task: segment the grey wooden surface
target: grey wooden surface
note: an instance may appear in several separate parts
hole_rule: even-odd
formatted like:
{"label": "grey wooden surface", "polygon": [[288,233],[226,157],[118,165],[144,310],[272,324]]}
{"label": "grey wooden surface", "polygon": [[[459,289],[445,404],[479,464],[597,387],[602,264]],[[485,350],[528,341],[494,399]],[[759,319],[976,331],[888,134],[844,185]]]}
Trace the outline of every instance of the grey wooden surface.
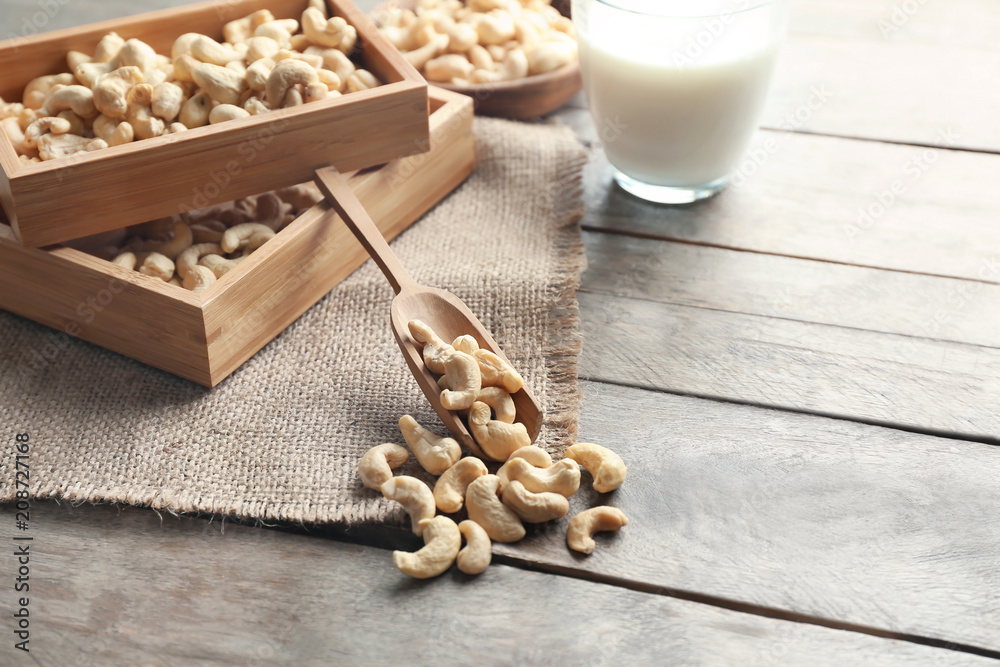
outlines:
{"label": "grey wooden surface", "polygon": [[[0,643],[0,663],[49,665],[482,664],[930,665],[993,664],[1000,654],[1000,342],[997,311],[1000,277],[1000,125],[997,121],[1000,9],[992,0],[921,3],[899,16],[888,2],[793,0],[790,32],[763,130],[735,185],[711,201],[669,209],[639,202],[615,188],[581,96],[545,122],[570,124],[590,148],[584,225],[589,263],[580,298],[584,334],[582,438],[614,446],[631,466],[627,485],[602,501],[621,507],[633,520],[620,534],[600,538],[594,556],[578,557],[564,547],[565,520],[533,529],[522,543],[495,547],[495,565],[477,580],[452,572],[432,582],[411,582],[391,568],[389,548],[415,548],[414,538],[399,528],[326,526],[255,528],[201,518],[161,517],[146,509],[37,504],[33,654],[14,653],[7,634]],[[45,30],[181,4],[182,0],[66,0],[42,16]],[[33,0],[5,0],[0,11],[0,38],[19,35],[44,5]],[[905,190],[878,213],[879,199],[897,180]],[[586,491],[573,501],[575,508],[598,498]],[[4,551],[4,573],[14,562]]]}

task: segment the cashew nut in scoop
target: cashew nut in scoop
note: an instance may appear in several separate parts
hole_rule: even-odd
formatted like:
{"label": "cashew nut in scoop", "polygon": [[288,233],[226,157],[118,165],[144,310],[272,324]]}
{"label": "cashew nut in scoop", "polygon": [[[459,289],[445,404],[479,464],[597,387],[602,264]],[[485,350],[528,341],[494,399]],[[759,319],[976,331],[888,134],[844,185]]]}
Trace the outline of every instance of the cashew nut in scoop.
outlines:
{"label": "cashew nut in scoop", "polygon": [[439,510],[446,513],[454,513],[460,511],[464,504],[465,495],[469,485],[477,478],[488,474],[488,470],[482,461],[474,457],[466,457],[461,459],[441,474],[434,487],[433,492],[436,504]]}
{"label": "cashew nut in scoop", "polygon": [[453,348],[457,351],[472,355],[476,350],[480,349],[478,342],[475,337],[467,334],[457,337],[451,344]]}
{"label": "cashew nut in scoop", "polygon": [[405,415],[399,419],[398,425],[405,441],[423,468],[432,475],[440,475],[454,465],[461,458],[461,447],[456,440],[439,436],[420,425],[411,415]]}
{"label": "cashew nut in scoop", "polygon": [[523,521],[529,523],[542,523],[565,516],[569,511],[569,502],[564,496],[552,492],[534,493],[527,491],[520,481],[515,480],[507,484],[502,493],[502,503],[511,509]]}
{"label": "cashew nut in scoop", "polygon": [[568,498],[577,492],[579,487],[581,475],[579,466],[576,462],[569,459],[563,459],[546,468],[537,468],[523,458],[511,459],[505,467],[507,477],[511,482],[520,481],[529,492],[536,493],[553,492]]}
{"label": "cashew nut in scoop", "polygon": [[517,450],[512,453],[505,464],[499,468],[496,474],[500,480],[500,489],[502,493],[506,485],[509,481],[507,475],[508,466],[513,459],[520,458],[526,460],[532,465],[538,468],[546,468],[552,465],[552,460],[550,455],[544,450],[537,446],[531,445]]}
{"label": "cashew nut in scoop", "polygon": [[472,354],[478,362],[482,379],[482,386],[501,386],[512,395],[524,387],[524,381],[521,375],[506,361],[491,351],[484,349],[479,349]]}
{"label": "cashew nut in scoop", "polygon": [[288,59],[278,62],[270,73],[265,86],[267,103],[274,107],[281,106],[289,89],[298,84],[307,85],[318,81],[318,75],[315,69],[307,63],[293,59]]}
{"label": "cashew nut in scoop", "polygon": [[261,234],[268,235],[268,238],[272,238],[276,234],[273,230],[266,226],[258,223],[242,223],[227,230],[224,234],[221,243],[222,250],[226,253],[232,253],[249,241],[251,237],[257,234]]}
{"label": "cashew nut in scoop", "polygon": [[501,502],[497,494],[499,483],[499,479],[494,475],[484,475],[474,480],[467,489],[465,505],[470,519],[482,527],[494,542],[515,542],[525,537],[525,529],[517,515]]}
{"label": "cashew nut in scoop", "polygon": [[588,470],[593,478],[593,488],[600,493],[606,493],[619,488],[626,478],[627,468],[621,457],[609,449],[599,445],[588,443],[579,443],[568,448],[565,454],[566,458],[574,460]]}
{"label": "cashew nut in scoop", "polygon": [[431,372],[441,375],[445,375],[445,359],[455,352],[454,348],[442,339],[427,325],[419,320],[410,320],[407,325],[412,338],[423,346],[422,354],[425,365]]}
{"label": "cashew nut in scoop", "polygon": [[491,541],[485,529],[472,520],[463,520],[458,527],[466,542],[466,546],[461,549],[456,559],[456,564],[459,570],[468,575],[478,575],[487,569],[491,561],[492,554]]}
{"label": "cashew nut in scoop", "polygon": [[143,251],[156,252],[162,254],[173,260],[174,260],[185,250],[193,244],[193,235],[191,229],[182,221],[177,221],[173,228],[171,240],[159,242],[155,241],[148,241],[143,244]]}
{"label": "cashew nut in scoop", "polygon": [[576,515],[570,520],[567,532],[567,543],[570,549],[586,554],[592,553],[597,545],[592,536],[597,532],[608,531],[617,531],[630,522],[621,510],[607,506],[599,506],[584,511]]}
{"label": "cashew nut in scoop", "polygon": [[445,374],[449,388],[442,391],[440,395],[442,405],[449,410],[462,410],[470,408],[475,401],[481,388],[481,376],[478,362],[473,356],[463,352],[455,351],[445,359],[444,366]]}
{"label": "cashew nut in scoop", "polygon": [[381,490],[386,498],[400,503],[410,516],[413,532],[419,536],[423,530],[421,524],[423,519],[430,519],[435,516],[436,508],[432,491],[425,483],[420,480],[410,476],[401,475],[391,478],[382,485]]}
{"label": "cashew nut in scoop", "polygon": [[380,491],[383,484],[392,478],[392,470],[400,467],[409,460],[410,452],[402,446],[392,443],[385,443],[371,448],[361,457],[358,467],[359,475],[363,484],[373,490]]}
{"label": "cashew nut in scoop", "polygon": [[438,516],[419,521],[426,546],[415,552],[393,551],[393,563],[403,573],[415,578],[422,579],[438,576],[448,570],[458,555],[461,547],[461,532],[453,520],[444,516]]}
{"label": "cashew nut in scoop", "polygon": [[483,387],[476,395],[476,401],[485,403],[491,408],[497,419],[495,420],[509,424],[513,424],[515,420],[516,412],[515,404],[510,394],[500,387]]}
{"label": "cashew nut in scoop", "polygon": [[489,406],[482,402],[477,401],[472,404],[468,418],[469,430],[485,455],[496,461],[507,461],[511,454],[518,449],[531,445],[531,439],[523,423],[507,423],[491,419],[491,412]]}

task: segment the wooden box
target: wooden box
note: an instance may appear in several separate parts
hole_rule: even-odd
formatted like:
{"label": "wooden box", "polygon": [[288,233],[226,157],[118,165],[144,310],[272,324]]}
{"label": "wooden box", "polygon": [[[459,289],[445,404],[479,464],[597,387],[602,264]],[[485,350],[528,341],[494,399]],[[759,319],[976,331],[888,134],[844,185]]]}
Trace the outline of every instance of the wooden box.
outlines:
{"label": "wooden box", "polygon": [[[369,258],[367,253],[324,201],[302,215],[204,292],[193,293],[66,246],[38,250],[18,244],[9,226],[0,224],[0,307],[209,387],[218,384]],[[474,168],[475,154],[472,131],[473,103],[469,97],[431,88],[430,151],[421,155],[397,159],[382,167],[352,174],[351,185],[388,240],[396,236],[460,184]]]}
{"label": "wooden box", "polygon": [[[0,202],[18,238],[26,245],[40,247],[114,229],[142,220],[150,220],[310,180],[314,169],[332,164],[345,173],[419,152],[428,140],[428,103],[426,83],[349,0],[326,0],[332,15],[342,16],[357,28],[361,63],[387,84],[377,88],[252,117],[37,164],[21,165],[9,141],[0,140]],[[26,84],[38,76],[67,71],[66,54],[70,49],[91,53],[102,36],[111,31],[147,42],[159,53],[169,54],[174,40],[185,32],[200,32],[221,41],[223,24],[261,9],[269,9],[278,18],[300,18],[308,0],[218,0],[0,43],[0,98],[19,102]]]}

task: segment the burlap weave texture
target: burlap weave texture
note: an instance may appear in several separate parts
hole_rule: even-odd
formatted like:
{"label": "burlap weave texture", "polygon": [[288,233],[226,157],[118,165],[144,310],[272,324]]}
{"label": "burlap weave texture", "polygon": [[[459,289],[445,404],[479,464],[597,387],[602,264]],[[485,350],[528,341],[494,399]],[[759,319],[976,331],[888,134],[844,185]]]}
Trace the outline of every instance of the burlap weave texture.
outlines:
{"label": "burlap weave texture", "polygon": [[[32,495],[81,502],[124,502],[180,512],[202,512],[252,519],[303,522],[363,522],[401,519],[400,509],[359,484],[355,463],[367,448],[382,442],[402,442],[395,422],[406,412],[440,432],[444,431],[405,366],[387,325],[391,288],[372,262],[368,262],[218,387],[209,390],[21,318],[0,312],[0,408],[5,434],[31,433]],[[480,317],[537,394],[547,413],[540,444],[557,453],[573,435],[579,402],[575,369],[579,343],[575,294],[585,261],[578,226],[583,151],[567,128],[476,119],[478,168],[465,184],[393,243],[393,249],[417,281],[454,291]],[[0,501],[14,497],[13,474],[0,479]],[[413,460],[399,472],[429,479]],[[12,446],[3,450],[3,469],[13,471]],[[37,350],[45,347],[51,359],[39,364]]]}

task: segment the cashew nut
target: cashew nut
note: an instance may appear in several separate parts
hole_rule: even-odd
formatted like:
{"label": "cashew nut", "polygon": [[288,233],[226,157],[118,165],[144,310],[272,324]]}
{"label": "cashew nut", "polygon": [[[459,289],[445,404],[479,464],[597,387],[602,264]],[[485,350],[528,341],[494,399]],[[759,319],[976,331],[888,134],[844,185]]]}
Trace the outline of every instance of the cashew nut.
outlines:
{"label": "cashew nut", "polygon": [[626,476],[627,468],[621,457],[611,450],[596,444],[586,443],[578,443],[568,448],[565,454],[566,458],[574,460],[588,470],[593,478],[593,488],[600,493],[606,493],[619,488],[624,481]]}
{"label": "cashew nut", "polygon": [[126,96],[132,87],[140,83],[143,78],[142,71],[136,66],[122,66],[102,76],[97,80],[93,89],[93,102],[98,111],[109,118],[121,118],[126,114],[128,107]]}
{"label": "cashew nut", "polygon": [[598,506],[579,513],[570,520],[567,532],[567,543],[570,549],[586,554],[592,553],[597,545],[592,536],[597,532],[604,531],[617,531],[630,522],[620,509],[607,506]]}
{"label": "cashew nut", "polygon": [[410,334],[415,341],[423,345],[422,354],[425,365],[431,372],[441,375],[445,374],[445,359],[455,352],[454,348],[443,340],[427,325],[419,320],[412,320],[407,323]]}
{"label": "cashew nut", "polygon": [[433,492],[436,504],[439,510],[446,513],[454,513],[460,511],[464,503],[464,498],[468,487],[476,478],[488,474],[488,470],[482,461],[474,457],[466,457],[461,459],[441,474],[434,487]]}
{"label": "cashew nut", "polygon": [[536,493],[553,492],[568,498],[577,492],[579,487],[581,475],[579,466],[575,461],[568,459],[563,459],[546,468],[539,468],[532,465],[526,460],[522,458],[509,459],[505,467],[507,477],[511,482],[520,481],[529,492]]}
{"label": "cashew nut", "polygon": [[504,388],[508,393],[513,394],[520,390],[524,385],[524,381],[521,375],[515,370],[511,364],[491,351],[484,349],[480,349],[472,353],[479,365],[483,386],[499,386]]}
{"label": "cashew nut", "polygon": [[496,420],[502,422],[509,424],[513,424],[516,416],[516,410],[514,402],[509,393],[499,387],[483,387],[476,395],[475,401],[486,403],[496,415]]}
{"label": "cashew nut", "polygon": [[157,85],[153,90],[151,104],[151,108],[154,114],[162,119],[167,123],[172,122],[180,113],[182,107],[187,98],[184,89],[172,82],[164,82]]}
{"label": "cashew nut", "polygon": [[[239,257],[232,259],[228,259],[219,255],[211,254],[202,257],[199,261],[199,265],[207,268],[212,271],[216,278],[220,278],[230,271],[236,268],[246,257]],[[220,238],[222,234],[217,234]]]}
{"label": "cashew nut", "polygon": [[186,274],[182,281],[181,285],[186,289],[193,292],[200,292],[205,290],[217,281],[215,274],[207,267],[198,265],[194,267]]}
{"label": "cashew nut", "polygon": [[231,21],[223,26],[223,34],[226,41],[233,44],[245,42],[249,40],[257,28],[263,24],[271,22],[275,20],[273,14],[268,10],[259,10],[243,18]]}
{"label": "cashew nut", "polygon": [[24,144],[28,147],[37,147],[37,143],[40,136],[46,133],[59,134],[65,134],[71,131],[71,123],[67,120],[56,117],[43,117],[33,122],[24,133]]}
{"label": "cashew nut", "polygon": [[266,85],[266,101],[274,107],[281,106],[284,99],[290,88],[297,84],[307,85],[318,81],[318,76],[315,69],[306,63],[295,59],[286,59],[277,63],[268,77]]}
{"label": "cashew nut", "polygon": [[425,483],[413,477],[403,475],[390,478],[381,487],[381,491],[386,498],[400,503],[410,516],[413,532],[419,536],[423,533],[422,520],[434,518],[435,514],[435,503],[432,491]]}
{"label": "cashew nut", "polygon": [[203,92],[199,92],[187,100],[182,107],[179,120],[186,128],[194,129],[208,124],[212,107],[212,102],[208,95]]}
{"label": "cashew nut", "polygon": [[508,466],[512,460],[519,458],[526,460],[532,465],[538,468],[546,468],[552,466],[552,460],[550,455],[544,450],[536,446],[532,445],[530,446],[521,448],[513,452],[510,456],[507,461],[496,473],[500,480],[500,488],[501,494],[509,482],[507,474]]}
{"label": "cashew nut", "polygon": [[471,355],[480,348],[477,339],[473,336],[466,334],[456,338],[452,343],[452,347],[457,351],[458,351]]}
{"label": "cashew nut", "polygon": [[322,12],[315,8],[309,7],[302,13],[302,27],[305,34],[312,44],[319,46],[335,48],[339,47],[348,35],[349,24],[341,17],[326,18]]}
{"label": "cashew nut", "polygon": [[[63,119],[70,123],[70,128],[69,133],[72,134],[83,135],[87,129],[87,123],[79,116],[70,110],[65,110],[58,113],[55,117]],[[89,121],[92,119],[86,119]]]}
{"label": "cashew nut", "polygon": [[358,467],[359,475],[363,484],[373,490],[380,491],[383,484],[392,478],[392,470],[400,467],[408,461],[410,454],[406,448],[393,443],[386,443],[371,448],[361,457]]}
{"label": "cashew nut", "polygon": [[559,41],[546,40],[539,43],[527,53],[530,74],[535,75],[550,72],[560,68],[575,60],[577,55],[575,47],[565,42]]}
{"label": "cashew nut", "polygon": [[41,109],[49,93],[54,86],[59,85],[63,85],[68,86],[76,83],[74,75],[69,73],[63,73],[44,76],[34,79],[27,84],[22,95],[22,104],[29,109]]}
{"label": "cashew nut", "polygon": [[119,254],[118,254],[113,258],[112,263],[127,269],[131,270],[135,269],[137,262],[137,257],[135,253],[131,252],[124,252]]}
{"label": "cashew nut", "polygon": [[48,114],[55,115],[64,110],[70,110],[81,118],[90,118],[96,115],[94,100],[94,94],[92,90],[82,85],[54,86],[45,100],[44,109]]}
{"label": "cashew nut", "polygon": [[191,229],[182,221],[177,221],[174,226],[170,240],[161,242],[151,241],[144,242],[143,251],[159,253],[173,260],[177,259],[178,255],[183,251],[192,245],[193,237]]}
{"label": "cashew nut", "polygon": [[259,233],[264,234],[269,234],[269,238],[274,237],[274,231],[267,226],[257,223],[242,223],[227,230],[224,234],[221,243],[222,250],[226,253],[230,253],[247,244],[252,236]]}
{"label": "cashew nut", "polygon": [[160,279],[165,282],[170,280],[174,276],[175,264],[171,259],[159,253],[153,252],[147,256],[140,267],[139,272],[145,275]]}
{"label": "cashew nut", "polygon": [[449,410],[462,410],[470,408],[475,401],[482,384],[482,380],[478,362],[473,356],[459,351],[455,351],[445,359],[444,365],[445,375],[449,388],[442,391],[440,396],[442,405]]}
{"label": "cashew nut", "polygon": [[271,21],[257,27],[254,32],[254,36],[258,36],[269,37],[278,43],[281,47],[286,48],[291,47],[291,39],[292,31],[290,31],[278,21]]}
{"label": "cashew nut", "polygon": [[528,491],[520,481],[515,480],[507,484],[503,491],[502,498],[503,504],[512,509],[522,521],[530,523],[542,523],[562,517],[569,513],[569,502],[565,497],[557,493],[550,492],[534,493]]}
{"label": "cashew nut", "polygon": [[193,39],[190,45],[190,52],[193,57],[204,63],[209,63],[220,66],[224,66],[233,61],[241,61],[243,58],[243,54],[236,50],[223,45],[217,42],[213,39],[205,35],[199,35],[197,38]]}
{"label": "cashew nut", "polygon": [[400,418],[398,423],[404,439],[423,468],[432,475],[440,475],[454,465],[461,456],[461,448],[457,441],[451,438],[440,437],[422,426],[411,415],[405,415]]}
{"label": "cashew nut", "polygon": [[243,108],[229,104],[220,104],[212,109],[209,115],[209,124],[215,124],[249,117],[251,114]]}
{"label": "cashew nut", "polygon": [[511,454],[518,449],[531,445],[531,439],[523,423],[507,423],[491,419],[490,406],[477,400],[471,406],[468,419],[470,432],[480,446],[486,456],[496,461],[507,461]]}
{"label": "cashew nut", "polygon": [[284,188],[276,192],[279,199],[291,206],[293,211],[300,212],[310,208],[320,201],[324,199],[323,195],[315,184],[310,182]]}
{"label": "cashew nut", "polygon": [[108,147],[108,143],[100,139],[93,139],[71,134],[46,134],[40,136],[38,140],[38,149],[39,157],[43,160],[57,159],[74,155],[84,152],[90,152]]}
{"label": "cashew nut", "polygon": [[190,246],[180,253],[176,259],[176,270],[179,277],[183,280],[187,278],[188,274],[195,270],[201,257],[205,255],[214,254],[220,255],[223,254],[222,248],[218,244],[210,243],[204,243]]}
{"label": "cashew nut", "polygon": [[136,139],[146,139],[162,135],[166,128],[166,123],[154,115],[151,107],[153,91],[153,86],[144,83],[133,86],[126,96],[128,108],[124,118],[133,128]]}
{"label": "cashew nut", "polygon": [[525,537],[525,530],[521,521],[511,509],[502,504],[498,495],[499,479],[494,475],[484,475],[471,482],[466,493],[466,507],[470,519],[482,527],[494,542],[515,542]]}
{"label": "cashew nut", "polygon": [[444,515],[420,520],[420,526],[426,545],[414,553],[399,551],[393,551],[393,563],[403,573],[415,578],[422,579],[438,576],[447,570],[455,560],[461,548],[461,533],[454,521]]}
{"label": "cashew nut", "polygon": [[439,55],[448,45],[451,39],[446,35],[436,35],[431,41],[417,49],[403,53],[404,56],[411,65],[420,71],[431,59]]}
{"label": "cashew nut", "polygon": [[305,53],[311,55],[319,55],[323,60],[323,69],[334,72],[344,84],[356,68],[353,62],[342,52],[337,49],[323,49],[319,47],[311,46],[306,49]]}
{"label": "cashew nut", "polygon": [[246,90],[247,84],[242,75],[230,69],[209,63],[200,63],[192,72],[194,81],[210,98],[219,103],[226,104],[239,105],[242,93]]}
{"label": "cashew nut", "polygon": [[432,59],[425,64],[424,73],[425,77],[428,81],[443,82],[449,82],[453,79],[458,78],[465,79],[469,77],[475,68],[464,55],[456,54],[446,54]]}
{"label": "cashew nut", "polygon": [[157,54],[148,44],[137,39],[129,39],[123,45],[116,56],[116,60],[120,67],[137,67],[142,73],[145,76],[157,70]]}
{"label": "cashew nut", "polygon": [[474,521],[470,520],[463,520],[458,527],[466,542],[466,546],[457,554],[456,563],[459,570],[468,575],[476,575],[486,570],[491,561],[492,554],[490,538],[485,529]]}

